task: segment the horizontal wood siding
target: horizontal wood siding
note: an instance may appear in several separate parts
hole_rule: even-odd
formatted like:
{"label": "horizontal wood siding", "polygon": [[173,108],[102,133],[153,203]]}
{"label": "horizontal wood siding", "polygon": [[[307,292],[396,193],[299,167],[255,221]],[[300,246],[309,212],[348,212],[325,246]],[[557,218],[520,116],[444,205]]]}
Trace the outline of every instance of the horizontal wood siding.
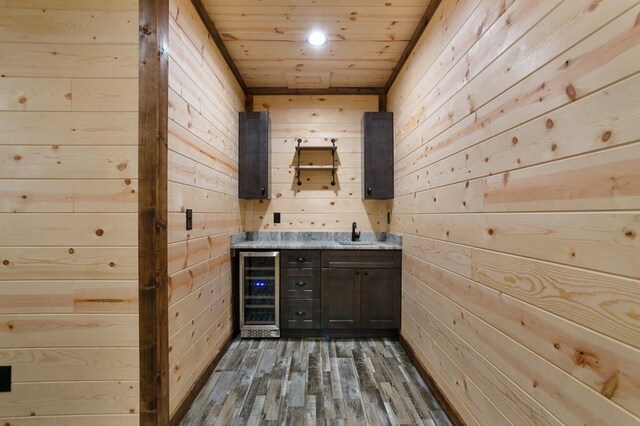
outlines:
{"label": "horizontal wood siding", "polygon": [[404,234],[402,335],[468,424],[637,424],[640,420],[640,172],[640,4],[636,1],[540,1],[444,0],[388,95],[388,109],[395,114],[395,192],[391,230]]}
{"label": "horizontal wood siding", "polygon": [[[254,111],[269,111],[271,130],[271,186],[270,190],[271,200],[255,200],[246,202],[245,227],[247,231],[350,231],[352,222],[357,222],[358,228],[367,231],[387,231],[386,216],[387,202],[378,200],[362,200],[362,162],[361,119],[364,111],[378,111],[378,97],[370,95],[277,96],[254,96]],[[301,171],[302,186],[297,186],[295,166],[297,165],[296,147],[298,138],[302,139],[302,146],[312,145],[331,146],[331,139],[336,138],[337,158],[336,186],[331,186],[331,171]],[[331,151],[306,151],[302,154],[301,165],[331,165]],[[275,224],[272,217],[275,212],[281,212],[281,224]]]}
{"label": "horizontal wood siding", "polygon": [[[169,153],[168,214],[169,239],[168,252],[169,291],[169,381],[170,409],[172,416],[232,332],[231,267],[229,235],[241,230],[241,201],[237,198],[238,156],[238,113],[244,107],[244,95],[189,0],[170,0],[169,117]],[[185,209],[193,209],[193,230],[186,231]]]}
{"label": "horizontal wood siding", "polygon": [[0,365],[12,365],[12,392],[0,394],[0,424],[17,425],[133,425],[139,423],[138,300],[137,229],[138,191],[138,0],[65,1],[0,1],[0,208]]}

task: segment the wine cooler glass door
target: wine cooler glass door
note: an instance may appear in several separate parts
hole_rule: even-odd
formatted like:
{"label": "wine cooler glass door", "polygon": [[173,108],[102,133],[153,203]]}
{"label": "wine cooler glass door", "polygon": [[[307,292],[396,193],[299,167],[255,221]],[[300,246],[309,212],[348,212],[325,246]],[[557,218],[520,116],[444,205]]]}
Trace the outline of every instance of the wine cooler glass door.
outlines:
{"label": "wine cooler glass door", "polygon": [[254,333],[242,333],[247,337],[267,337],[270,333],[262,335],[256,332],[261,330],[271,332],[278,329],[279,321],[279,252],[246,252],[241,254],[241,269],[240,273],[241,283],[241,309],[242,331],[253,330]]}

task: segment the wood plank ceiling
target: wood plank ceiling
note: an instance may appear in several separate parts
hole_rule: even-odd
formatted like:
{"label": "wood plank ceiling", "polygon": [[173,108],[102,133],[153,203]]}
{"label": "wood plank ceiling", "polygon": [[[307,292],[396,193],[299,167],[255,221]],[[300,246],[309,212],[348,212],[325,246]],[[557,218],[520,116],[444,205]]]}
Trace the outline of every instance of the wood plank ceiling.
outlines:
{"label": "wood plank ceiling", "polygon": [[[430,0],[201,0],[206,10],[247,87],[252,88],[276,87],[294,89],[319,89],[352,87],[365,88],[382,88],[386,85],[409,43],[425,16]],[[329,42],[321,47],[310,46],[304,41],[311,30],[321,30],[327,34]]]}

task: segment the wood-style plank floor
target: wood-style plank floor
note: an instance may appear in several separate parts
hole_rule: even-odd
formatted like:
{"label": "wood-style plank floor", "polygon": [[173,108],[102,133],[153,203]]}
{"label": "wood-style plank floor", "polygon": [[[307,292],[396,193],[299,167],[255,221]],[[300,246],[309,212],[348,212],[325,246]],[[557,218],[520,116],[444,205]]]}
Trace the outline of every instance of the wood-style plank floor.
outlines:
{"label": "wood-style plank floor", "polygon": [[204,425],[386,425],[394,424],[450,425],[449,421],[424,383],[399,343],[388,339],[336,340],[282,339],[243,340],[237,339],[232,344],[182,421],[181,426]]}

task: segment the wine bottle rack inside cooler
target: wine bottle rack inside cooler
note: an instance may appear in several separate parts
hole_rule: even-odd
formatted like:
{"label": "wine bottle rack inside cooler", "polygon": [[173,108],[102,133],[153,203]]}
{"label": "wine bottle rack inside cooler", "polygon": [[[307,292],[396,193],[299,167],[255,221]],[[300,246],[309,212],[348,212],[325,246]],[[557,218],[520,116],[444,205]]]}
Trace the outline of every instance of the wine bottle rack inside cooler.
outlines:
{"label": "wine bottle rack inside cooler", "polygon": [[279,252],[240,252],[240,261],[239,281],[240,289],[240,323],[241,337],[248,338],[280,337],[279,324]]}

